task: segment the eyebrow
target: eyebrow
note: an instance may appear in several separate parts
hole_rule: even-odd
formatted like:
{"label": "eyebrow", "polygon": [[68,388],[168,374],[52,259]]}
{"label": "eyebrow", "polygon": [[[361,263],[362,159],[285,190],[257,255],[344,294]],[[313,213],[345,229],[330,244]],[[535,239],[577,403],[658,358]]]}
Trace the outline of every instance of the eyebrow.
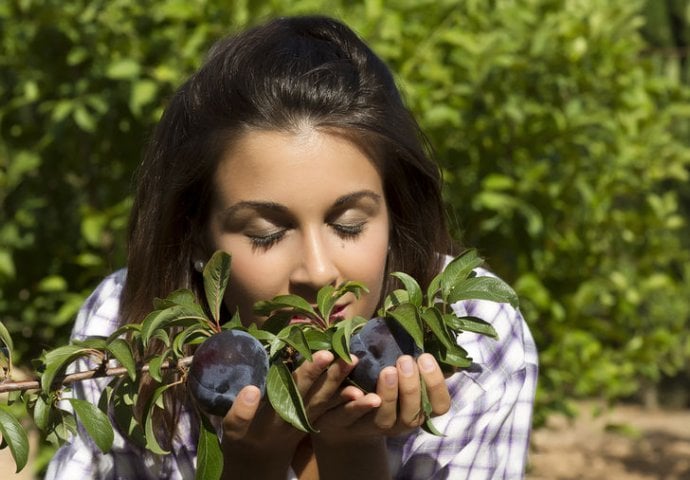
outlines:
{"label": "eyebrow", "polygon": [[[237,212],[244,209],[249,209],[258,211],[271,212],[278,214],[284,214],[288,213],[288,208],[281,204],[275,202],[265,201],[241,201],[224,210],[221,214],[225,218],[233,215]],[[367,189],[346,194],[338,198],[334,203],[332,208],[339,208],[345,205],[351,204],[356,202],[363,198],[368,198],[379,204],[381,201],[381,195]]]}

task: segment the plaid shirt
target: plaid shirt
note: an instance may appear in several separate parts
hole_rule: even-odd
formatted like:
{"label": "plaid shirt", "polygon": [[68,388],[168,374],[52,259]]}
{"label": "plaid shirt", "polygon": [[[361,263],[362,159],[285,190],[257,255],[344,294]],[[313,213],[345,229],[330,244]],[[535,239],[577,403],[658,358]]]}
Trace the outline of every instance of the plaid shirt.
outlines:
{"label": "plaid shirt", "polygon": [[[410,434],[388,439],[389,462],[395,479],[519,479],[524,477],[531,427],[532,409],[538,370],[537,354],[533,339],[520,312],[506,304],[484,301],[462,301],[452,306],[457,314],[479,317],[492,324],[500,337],[497,341],[481,335],[465,332],[458,337],[459,344],[469,352],[477,368],[458,372],[446,380],[453,402],[447,414],[433,418],[434,425],[444,436],[434,436],[418,430]],[[196,465],[196,429],[188,413],[183,411],[171,455],[159,456],[134,446],[117,433],[111,453],[102,454],[79,424],[77,435],[59,449],[50,463],[46,479],[193,479]],[[71,338],[80,339],[90,336],[107,336],[117,328],[120,297],[126,272],[122,269],[106,278],[89,297],[80,311]],[[76,383],[71,394],[96,404],[109,379],[96,379]],[[85,360],[79,360],[72,368],[80,370],[91,367]],[[294,479],[294,473],[290,470],[285,478]],[[484,270],[477,269],[480,275],[491,275]]]}

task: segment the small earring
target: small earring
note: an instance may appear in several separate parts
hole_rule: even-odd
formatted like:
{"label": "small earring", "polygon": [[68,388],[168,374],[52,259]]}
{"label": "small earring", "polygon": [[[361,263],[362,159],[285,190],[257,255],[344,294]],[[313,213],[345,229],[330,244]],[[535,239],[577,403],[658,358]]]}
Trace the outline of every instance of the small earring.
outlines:
{"label": "small earring", "polygon": [[205,265],[205,262],[202,260],[196,260],[193,265],[195,270],[200,273],[202,273],[204,269]]}

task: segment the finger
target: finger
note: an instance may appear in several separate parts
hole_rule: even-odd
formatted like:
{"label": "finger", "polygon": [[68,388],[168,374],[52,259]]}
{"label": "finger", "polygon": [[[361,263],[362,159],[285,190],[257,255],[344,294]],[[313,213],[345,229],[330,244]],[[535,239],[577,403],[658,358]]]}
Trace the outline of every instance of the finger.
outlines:
{"label": "finger", "polygon": [[421,425],[424,416],[421,407],[421,390],[419,373],[417,365],[413,358],[407,354],[398,358],[396,363],[398,374],[398,381],[399,411],[398,420],[404,425],[410,427],[416,427]]}
{"label": "finger", "polygon": [[322,374],[327,370],[329,365],[333,362],[334,357],[331,352],[322,350],[312,354],[312,361],[306,361],[296,369],[293,376],[298,390],[303,396],[305,396]]}
{"label": "finger", "polygon": [[342,359],[338,359],[329,366],[325,374],[322,375],[315,381],[305,399],[309,413],[313,416],[317,416],[330,409],[346,401],[342,396],[338,394],[342,387],[344,381],[357,363],[357,358],[353,356],[352,363],[349,364]]}
{"label": "finger", "polygon": [[398,370],[394,367],[386,367],[381,372],[377,384],[377,393],[381,400],[381,405],[377,410],[373,417],[374,424],[380,429],[387,430],[391,428],[396,424],[397,418],[398,388]]}
{"label": "finger", "polygon": [[241,390],[232,406],[226,415],[223,420],[223,434],[226,439],[231,440],[236,440],[245,436],[252,422],[256,415],[260,402],[261,391],[256,386],[248,385]]}
{"label": "finger", "polygon": [[373,392],[360,397],[356,400],[345,403],[335,408],[327,410],[320,418],[316,426],[321,432],[336,430],[352,426],[365,416],[375,411],[381,404],[381,398]]}
{"label": "finger", "polygon": [[417,360],[420,373],[424,381],[432,408],[432,415],[441,415],[447,412],[450,408],[451,401],[444,375],[434,357],[427,353],[423,353]]}

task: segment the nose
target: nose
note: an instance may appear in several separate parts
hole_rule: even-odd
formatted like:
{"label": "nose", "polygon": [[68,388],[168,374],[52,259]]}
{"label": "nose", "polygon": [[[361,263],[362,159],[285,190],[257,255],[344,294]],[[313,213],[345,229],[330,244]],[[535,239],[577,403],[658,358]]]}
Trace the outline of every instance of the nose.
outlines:
{"label": "nose", "polygon": [[304,233],[302,241],[301,255],[295,259],[294,267],[291,276],[290,281],[295,290],[307,289],[313,292],[326,285],[334,284],[338,281],[339,272],[335,263],[330,246],[325,238],[323,238],[323,233],[315,229]]}

